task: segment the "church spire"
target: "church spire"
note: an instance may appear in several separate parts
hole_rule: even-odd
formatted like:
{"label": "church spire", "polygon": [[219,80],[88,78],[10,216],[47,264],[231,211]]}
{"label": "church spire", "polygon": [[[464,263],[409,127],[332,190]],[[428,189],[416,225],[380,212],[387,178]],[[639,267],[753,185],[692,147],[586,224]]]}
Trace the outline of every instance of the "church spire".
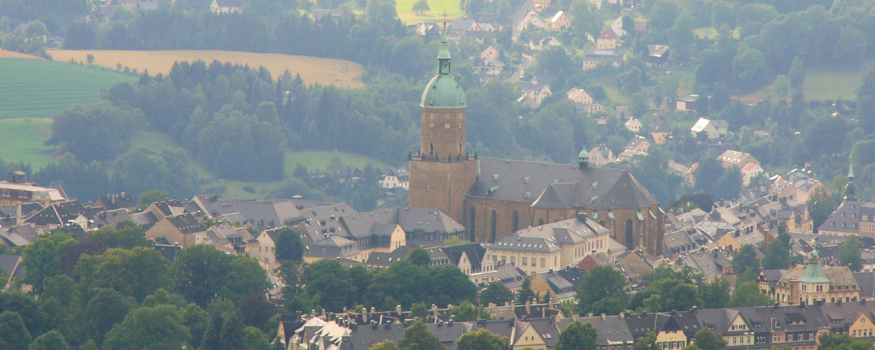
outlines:
{"label": "church spire", "polygon": [[849,159],[849,165],[848,182],[846,188],[844,200],[847,201],[857,201],[856,194],[856,188],[854,183],[853,164],[852,155]]}
{"label": "church spire", "polygon": [[438,75],[449,75],[451,72],[451,57],[447,47],[447,26],[446,15],[444,15],[443,29],[442,33],[441,44],[440,50],[438,56]]}

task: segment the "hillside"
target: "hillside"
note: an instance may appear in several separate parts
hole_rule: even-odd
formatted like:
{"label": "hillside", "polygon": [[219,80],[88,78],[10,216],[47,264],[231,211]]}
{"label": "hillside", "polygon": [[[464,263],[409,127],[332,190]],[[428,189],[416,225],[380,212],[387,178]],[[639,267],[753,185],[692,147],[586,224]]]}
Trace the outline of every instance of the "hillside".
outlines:
{"label": "hillside", "polygon": [[117,83],[136,81],[137,77],[103,69],[53,61],[22,58],[0,58],[0,115],[0,119],[17,118],[50,118],[71,107],[93,103],[99,99],[101,89],[106,89]]}
{"label": "hillside", "polygon": [[257,67],[265,67],[270,71],[273,78],[280,76],[287,70],[293,75],[300,74],[305,84],[333,85],[338,87],[363,88],[365,84],[360,81],[365,69],[360,64],[345,60],[278,54],[269,54],[225,51],[203,50],[139,51],[105,50],[48,50],[49,54],[57,60],[85,62],[89,54],[94,55],[94,64],[113,69],[117,69],[119,65],[142,72],[148,70],[149,74],[169,73],[174,63],[178,61],[189,61],[202,60],[209,63],[215,60]]}

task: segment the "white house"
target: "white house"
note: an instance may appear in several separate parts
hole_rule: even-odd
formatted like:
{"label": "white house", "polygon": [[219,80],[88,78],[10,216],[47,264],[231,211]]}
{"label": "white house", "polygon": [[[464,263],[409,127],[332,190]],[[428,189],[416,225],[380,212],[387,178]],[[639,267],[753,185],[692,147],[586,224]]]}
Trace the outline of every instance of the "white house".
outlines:
{"label": "white house", "polygon": [[639,119],[633,118],[628,120],[624,123],[625,128],[637,134],[642,126],[642,124]]}
{"label": "white house", "polygon": [[386,174],[383,177],[380,181],[381,186],[385,189],[389,189],[402,188],[405,190],[409,190],[409,171],[405,168],[395,168],[397,169],[392,169]]}
{"label": "white house", "polygon": [[220,14],[227,14],[240,12],[242,5],[239,0],[213,0],[210,6],[211,13]]}
{"label": "white house", "polygon": [[691,134],[693,138],[697,137],[698,133],[702,132],[706,133],[709,139],[714,139],[719,138],[720,134],[717,129],[712,122],[708,119],[700,117],[698,121],[694,125],[691,129]]}
{"label": "white house", "polygon": [[763,174],[764,170],[760,165],[755,162],[748,162],[740,171],[743,177],[743,186],[749,186],[752,178],[758,175]]}

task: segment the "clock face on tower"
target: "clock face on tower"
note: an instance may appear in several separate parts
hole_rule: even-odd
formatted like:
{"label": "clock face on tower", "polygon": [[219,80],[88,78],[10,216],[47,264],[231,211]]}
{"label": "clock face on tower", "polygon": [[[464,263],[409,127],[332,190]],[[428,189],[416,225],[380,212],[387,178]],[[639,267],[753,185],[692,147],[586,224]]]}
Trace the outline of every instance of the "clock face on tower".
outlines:
{"label": "clock face on tower", "polygon": [[441,71],[444,73],[449,73],[450,67],[450,61],[448,60],[443,60],[441,63]]}

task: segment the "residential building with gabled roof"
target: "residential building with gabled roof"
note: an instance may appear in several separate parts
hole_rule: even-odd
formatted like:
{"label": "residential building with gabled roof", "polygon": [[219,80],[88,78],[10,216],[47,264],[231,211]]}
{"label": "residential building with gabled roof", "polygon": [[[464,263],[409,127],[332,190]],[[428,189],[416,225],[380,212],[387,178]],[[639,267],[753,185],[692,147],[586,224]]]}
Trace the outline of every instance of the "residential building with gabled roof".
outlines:
{"label": "residential building with gabled roof", "polygon": [[0,242],[12,248],[26,246],[39,238],[39,232],[30,224],[10,227],[0,227]]}
{"label": "residential building with gabled roof", "polygon": [[76,200],[67,202],[53,204],[44,208],[29,218],[24,221],[24,223],[32,224],[41,234],[45,234],[61,227],[72,225],[80,226],[84,230],[90,229],[89,222],[87,215],[87,209]]}
{"label": "residential building with gabled roof", "polygon": [[587,48],[584,52],[582,69],[586,71],[594,68],[598,65],[603,63],[612,65],[612,66],[617,67],[621,64],[626,61],[627,57],[624,50],[616,49],[609,49]]}
{"label": "residential building with gabled roof", "polygon": [[587,272],[574,266],[569,266],[564,268],[537,273],[532,277],[532,290],[541,295],[550,295],[558,302],[575,299],[577,295],[577,287],[584,281]]}
{"label": "residential building with gabled roof", "polygon": [[596,40],[596,50],[612,50],[617,48],[620,44],[620,40],[617,36],[613,31],[609,29],[605,29]]}
{"label": "residential building with gabled roof", "polygon": [[566,266],[574,266],[582,259],[588,255],[596,253],[607,253],[610,239],[610,230],[600,225],[593,219],[587,219],[586,214],[581,214],[576,218],[519,230],[510,236],[498,240],[494,243],[486,245],[486,255],[490,256],[496,262],[508,263],[520,269],[531,276],[545,271],[561,269]]}
{"label": "residential building with gabled roof", "polygon": [[204,243],[207,239],[206,228],[191,214],[186,213],[176,216],[167,216],[161,219],[146,231],[146,238],[152,239],[162,237],[172,244],[177,244],[185,248]]}
{"label": "residential building with gabled roof", "polygon": [[227,14],[236,13],[240,12],[243,6],[241,0],[213,0],[210,6],[210,10],[215,14]]}
{"label": "residential building with gabled roof", "polygon": [[556,31],[563,31],[567,29],[571,28],[571,22],[569,18],[565,15],[564,11],[559,11],[551,18],[550,23],[551,30]]}
{"label": "residential building with gabled roof", "polygon": [[99,197],[91,206],[93,208],[105,208],[105,210],[110,210],[121,209],[123,208],[128,209],[133,208],[137,206],[137,202],[131,197],[131,195],[124,192],[119,193],[121,194],[108,194],[104,196]]}
{"label": "residential building with gabled roof", "polygon": [[[219,198],[218,195],[197,195],[191,201],[209,218],[229,218],[234,225],[252,227],[260,230],[288,226],[293,226],[304,220],[304,216],[292,200],[242,200],[230,198]],[[238,222],[241,218],[243,222]]]}

